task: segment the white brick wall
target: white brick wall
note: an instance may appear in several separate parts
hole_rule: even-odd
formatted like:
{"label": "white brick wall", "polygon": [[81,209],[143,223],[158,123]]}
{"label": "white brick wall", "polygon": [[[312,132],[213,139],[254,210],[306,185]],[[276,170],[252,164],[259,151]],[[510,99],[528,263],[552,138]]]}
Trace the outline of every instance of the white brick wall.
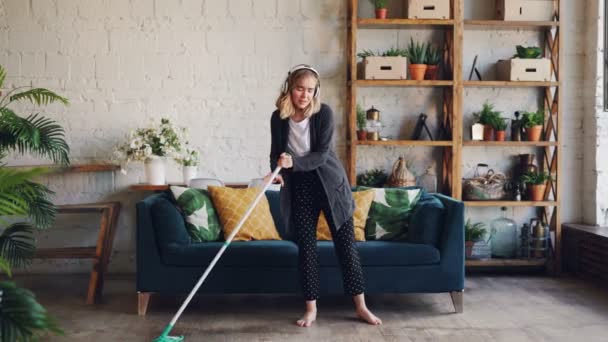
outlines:
{"label": "white brick wall", "polygon": [[[290,66],[300,63],[315,64],[322,74],[323,98],[336,112],[338,153],[345,156],[345,75],[346,1],[264,0],[205,1],[201,0],[0,0],[0,63],[8,68],[8,85],[32,84],[49,87],[69,97],[72,104],[67,108],[52,105],[44,113],[57,120],[66,128],[74,162],[108,159],[112,148],[130,130],[165,115],[190,128],[192,143],[203,150],[201,176],[219,177],[227,181],[243,181],[266,174],[270,139],[268,122],[278,90]],[[565,0],[562,24],[564,31],[564,128],[563,221],[578,221],[582,218],[581,187],[583,152],[582,120],[584,104],[580,97],[583,80],[580,64],[585,61],[581,48],[585,30],[578,29],[585,19],[584,4]],[[142,165],[133,165],[128,175],[104,173],[70,174],[48,177],[44,181],[57,191],[56,203],[67,203],[119,199],[124,205],[116,240],[112,272],[134,271],[134,204],[147,194],[127,192],[128,185],[143,181]],[[384,122],[391,125],[385,133],[410,135],[417,113],[424,112],[435,118],[441,93],[432,89],[378,89],[361,89],[358,100],[365,108],[374,105],[382,109]],[[524,30],[506,35],[495,32],[465,32],[465,75],[475,52],[484,56],[482,69],[490,74],[489,61],[510,55],[518,43],[534,43],[539,36]],[[414,159],[413,167],[418,173],[440,156],[437,149],[369,148],[359,152],[359,170],[371,167],[390,168],[398,154],[405,153]],[[95,220],[66,217],[52,230],[38,237],[41,245],[79,244],[95,240]],[[418,39],[440,39],[441,35],[425,29],[360,31],[359,48],[383,49],[392,46],[405,47],[411,35]],[[505,113],[512,113],[514,102],[526,107],[537,100],[527,91],[482,89],[467,89],[464,108],[467,116],[487,98],[494,99]],[[499,169],[508,167],[508,157],[522,150],[502,151],[480,149],[465,156],[463,173],[468,174],[471,166],[480,161],[494,163]],[[85,261],[37,261],[33,271],[87,271],[90,264]],[[360,16],[372,16],[372,6],[366,1],[360,1]],[[487,209],[467,213],[493,219],[499,212]],[[169,180],[179,180],[182,174],[176,165],[170,165]],[[529,215],[523,208],[509,213],[521,222]],[[390,9],[395,13],[402,10],[401,2],[393,2]],[[474,1],[467,1],[467,14],[475,11]],[[487,46],[488,40],[497,44]]]}

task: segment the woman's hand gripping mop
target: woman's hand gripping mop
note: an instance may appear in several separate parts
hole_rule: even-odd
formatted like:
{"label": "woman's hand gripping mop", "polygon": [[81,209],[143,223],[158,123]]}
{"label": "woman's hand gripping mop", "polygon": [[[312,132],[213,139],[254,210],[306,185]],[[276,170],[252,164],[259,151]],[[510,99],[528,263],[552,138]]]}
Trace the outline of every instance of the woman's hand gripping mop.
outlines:
{"label": "woman's hand gripping mop", "polygon": [[206,278],[229,245],[235,236],[239,231],[261,198],[277,176],[281,169],[280,166],[275,169],[270,178],[258,194],[255,199],[239,222],[237,226],[230,235],[216,255],[207,268],[178,311],[171,321],[166,327],[160,336],[155,339],[154,342],[178,342],[184,340],[184,336],[169,336],[169,334],[185,309]]}

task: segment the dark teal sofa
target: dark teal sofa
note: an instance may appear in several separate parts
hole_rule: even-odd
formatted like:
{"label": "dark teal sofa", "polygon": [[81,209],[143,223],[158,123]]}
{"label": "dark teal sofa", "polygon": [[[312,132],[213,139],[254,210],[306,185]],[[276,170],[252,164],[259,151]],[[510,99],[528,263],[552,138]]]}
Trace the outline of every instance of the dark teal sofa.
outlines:
{"label": "dark teal sofa", "polygon": [[[441,201],[444,207],[440,225],[435,245],[418,243],[383,241],[357,242],[366,280],[366,293],[450,293],[456,312],[462,312],[464,281],[464,207],[462,202],[439,194],[431,194]],[[145,315],[151,294],[187,294],[194,286],[204,270],[222,246],[223,242],[192,243],[187,233],[183,219],[170,194],[158,192],[137,203],[137,270],[138,314]],[[200,289],[199,293],[300,293],[297,266],[297,245],[286,236],[282,226],[278,224],[279,210],[278,191],[267,191],[266,195],[278,230],[284,241],[262,241],[232,242]],[[319,241],[321,294],[342,294],[343,290],[340,270],[331,241]]]}

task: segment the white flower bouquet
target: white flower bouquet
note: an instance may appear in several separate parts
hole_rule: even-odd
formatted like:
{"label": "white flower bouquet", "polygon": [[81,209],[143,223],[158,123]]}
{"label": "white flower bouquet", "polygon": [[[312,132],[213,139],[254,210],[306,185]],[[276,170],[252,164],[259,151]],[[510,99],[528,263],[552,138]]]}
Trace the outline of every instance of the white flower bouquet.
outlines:
{"label": "white flower bouquet", "polygon": [[198,166],[200,161],[200,155],[198,150],[192,149],[188,147],[184,148],[184,149],[182,154],[176,158],[175,159],[176,162],[181,165],[186,166]]}
{"label": "white flower bouquet", "polygon": [[182,142],[185,136],[185,128],[177,128],[166,118],[162,118],[159,128],[154,127],[137,129],[129,133],[127,143],[119,146],[113,151],[112,158],[112,162],[121,166],[121,172],[126,173],[126,167],[130,162],[167,157],[175,159],[181,158],[183,149]]}

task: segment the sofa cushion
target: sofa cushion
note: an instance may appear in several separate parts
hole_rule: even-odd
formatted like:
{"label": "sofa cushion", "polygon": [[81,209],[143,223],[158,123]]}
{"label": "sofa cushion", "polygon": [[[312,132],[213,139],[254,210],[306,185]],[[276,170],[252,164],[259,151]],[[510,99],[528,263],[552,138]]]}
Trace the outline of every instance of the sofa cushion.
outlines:
{"label": "sofa cushion", "polygon": [[[365,242],[358,242],[357,245],[362,266],[400,266],[438,264],[440,260],[440,253],[434,246],[394,241],[367,241]],[[339,265],[332,241],[319,241],[318,246],[321,266],[330,267],[336,267]]]}
{"label": "sofa cushion", "polygon": [[181,211],[185,218],[185,222],[186,228],[192,240],[197,242],[216,241],[220,239],[221,231],[221,226],[217,214],[207,190],[190,188],[177,186],[171,186],[170,189],[175,199],[176,204]]}
{"label": "sofa cushion", "polygon": [[[372,189],[364,191],[354,192],[353,195],[355,203],[355,210],[353,214],[354,231],[355,241],[365,241],[365,226],[371,204],[375,195],[375,191]],[[332,240],[332,238],[328,223],[322,210],[321,212],[317,227],[317,232],[316,236],[317,240]]]}
{"label": "sofa cushion", "polygon": [[[382,240],[405,241],[407,237],[407,230],[410,217],[413,210],[423,190],[417,187],[409,187],[407,188],[374,188],[375,192],[375,198],[371,205],[365,229],[366,233],[366,240]],[[357,190],[365,190],[370,189],[367,187],[357,187]]]}
{"label": "sofa cushion", "polygon": [[[209,186],[208,190],[211,196],[219,217],[222,224],[224,239],[228,239],[231,234],[247,211],[249,207],[254,201],[260,190],[256,188],[237,189],[218,186]],[[234,241],[265,240],[281,240],[273,221],[266,196],[262,196],[260,200],[244,223],[241,230],[234,236]]]}
{"label": "sofa cushion", "polygon": [[[294,242],[283,240],[278,241],[233,241],[228,247],[218,262],[217,266],[237,266],[242,267],[253,266],[258,267],[262,266],[275,267],[296,267],[298,251],[297,246]],[[206,267],[212,260],[222,246],[224,242],[207,242],[203,243],[192,243],[186,246],[173,244],[160,253],[164,264],[176,266],[197,266]]]}
{"label": "sofa cushion", "polygon": [[414,243],[426,244],[439,247],[441,233],[443,228],[444,206],[440,200],[431,194],[424,192],[413,211],[408,230],[408,241]]}
{"label": "sofa cushion", "polygon": [[171,244],[172,245],[182,246],[190,243],[191,239],[186,230],[184,220],[174,203],[167,198],[163,197],[158,199],[151,207],[151,215],[157,243],[160,249],[162,250]]}

